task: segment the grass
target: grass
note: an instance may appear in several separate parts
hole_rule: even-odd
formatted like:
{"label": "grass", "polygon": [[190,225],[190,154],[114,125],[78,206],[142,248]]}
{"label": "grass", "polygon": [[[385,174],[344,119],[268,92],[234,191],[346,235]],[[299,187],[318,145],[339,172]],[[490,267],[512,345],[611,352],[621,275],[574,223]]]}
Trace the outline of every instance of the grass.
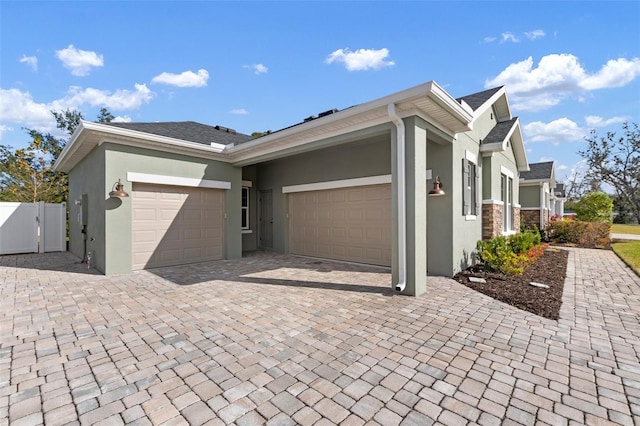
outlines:
{"label": "grass", "polygon": [[631,234],[640,235],[640,225],[617,224],[612,224],[610,233],[614,233]]}
{"label": "grass", "polygon": [[626,241],[611,244],[613,251],[630,267],[640,276],[640,241]]}

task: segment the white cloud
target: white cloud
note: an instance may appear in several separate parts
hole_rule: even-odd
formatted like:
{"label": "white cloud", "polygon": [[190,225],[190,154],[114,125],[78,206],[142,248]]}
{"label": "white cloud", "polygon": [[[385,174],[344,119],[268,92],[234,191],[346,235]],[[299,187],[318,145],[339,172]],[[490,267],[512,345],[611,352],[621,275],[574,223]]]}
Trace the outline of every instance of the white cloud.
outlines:
{"label": "white cloud", "polygon": [[517,43],[520,41],[513,33],[509,32],[506,32],[501,34],[501,43],[510,42]]}
{"label": "white cloud", "polygon": [[545,109],[558,104],[571,94],[579,94],[585,91],[623,86],[633,80],[640,75],[640,57],[629,60],[622,58],[607,62],[599,72],[590,75],[581,65],[576,56],[569,54],[551,54],[541,58],[536,68],[531,57],[508,66],[494,78],[485,82],[485,88],[505,85],[510,96],[514,110],[526,110],[533,111]]}
{"label": "white cloud", "polygon": [[565,117],[546,123],[539,121],[529,123],[523,126],[527,142],[550,142],[556,145],[565,142],[573,142],[582,141],[584,137],[587,133],[585,129],[581,128],[574,122]]}
{"label": "white cloud", "polygon": [[19,61],[21,63],[25,63],[31,67],[33,71],[37,71],[38,67],[38,58],[35,56],[27,56],[23,54]]}
{"label": "white cloud", "polygon": [[206,86],[209,76],[208,70],[200,69],[195,73],[191,71],[185,71],[179,74],[175,74],[164,72],[154,77],[151,81],[151,83],[155,83],[164,84],[181,87],[201,87]]}
{"label": "white cloud", "polygon": [[128,123],[132,121],[131,117],[124,115],[126,116],[116,116],[112,121],[112,122],[117,123]]}
{"label": "white cloud", "polygon": [[610,60],[595,74],[588,76],[580,83],[584,89],[591,90],[614,87],[621,87],[632,81],[640,75],[640,58],[636,58],[629,60],[622,58],[615,60]]}
{"label": "white cloud", "polygon": [[253,70],[256,75],[262,74],[268,72],[268,67],[260,63],[261,64],[244,65],[243,68],[245,68]]}
{"label": "white cloud", "polygon": [[92,51],[88,51],[77,49],[71,44],[67,48],[56,51],[56,56],[62,61],[63,66],[71,70],[72,75],[81,76],[85,76],[89,74],[92,67],[100,67],[104,66],[104,59],[102,55]]}
{"label": "white cloud", "polygon": [[526,37],[530,40],[534,40],[545,37],[546,33],[542,30],[538,29],[532,31],[526,32],[524,33]]}
{"label": "white cloud", "polygon": [[585,121],[587,126],[591,128],[599,127],[603,127],[618,123],[622,123],[628,120],[628,117],[619,117],[621,116],[612,117],[608,119],[604,119],[603,117],[590,115],[585,117]]}
{"label": "white cloud", "polygon": [[483,41],[486,43],[490,43],[495,41],[498,39],[494,36],[488,36],[483,39]]}
{"label": "white cloud", "polygon": [[119,89],[112,93],[111,91],[91,88],[70,87],[68,95],[61,99],[53,102],[54,109],[77,108],[84,104],[95,106],[104,106],[110,109],[117,110],[127,110],[139,108],[142,104],[147,103],[153,98],[154,94],[147,88],[146,84],[134,84],[135,90]]}
{"label": "white cloud", "polygon": [[333,52],[326,58],[325,62],[329,64],[335,62],[344,63],[348,71],[359,71],[372,69],[377,70],[395,65],[395,62],[388,60],[389,51],[386,47],[378,50],[370,49],[359,49],[353,52],[347,48],[345,49],[339,49]]}
{"label": "white cloud", "polygon": [[247,109],[241,108],[239,109],[233,109],[229,112],[232,114],[239,115],[246,115],[250,113],[246,110]]}
{"label": "white cloud", "polygon": [[[120,89],[113,92],[91,88],[84,89],[77,87],[71,87],[66,96],[48,103],[40,103],[35,101],[29,92],[23,92],[18,89],[0,89],[0,116],[4,127],[12,123],[50,133],[57,134],[56,123],[50,111],[52,110],[79,109],[84,105],[99,106],[104,106],[112,110],[127,110],[139,108],[142,104],[147,103],[153,98],[154,94],[143,84],[135,84],[135,90],[128,90]],[[123,119],[128,118],[124,115]]]}

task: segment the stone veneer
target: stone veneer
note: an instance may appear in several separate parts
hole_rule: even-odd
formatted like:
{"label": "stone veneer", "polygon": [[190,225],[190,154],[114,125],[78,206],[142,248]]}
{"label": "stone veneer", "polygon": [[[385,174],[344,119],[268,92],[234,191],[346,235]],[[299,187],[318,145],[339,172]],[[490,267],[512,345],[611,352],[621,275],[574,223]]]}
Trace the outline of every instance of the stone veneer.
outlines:
{"label": "stone veneer", "polygon": [[501,235],[503,227],[502,206],[498,204],[482,204],[482,236],[483,240],[487,240],[499,235]]}
{"label": "stone veneer", "polygon": [[[487,240],[499,235],[502,235],[503,231],[503,222],[502,205],[498,204],[483,204],[482,209],[482,236],[483,240]],[[517,207],[512,207],[513,223],[514,232],[519,232],[521,228],[521,215],[527,212]]]}

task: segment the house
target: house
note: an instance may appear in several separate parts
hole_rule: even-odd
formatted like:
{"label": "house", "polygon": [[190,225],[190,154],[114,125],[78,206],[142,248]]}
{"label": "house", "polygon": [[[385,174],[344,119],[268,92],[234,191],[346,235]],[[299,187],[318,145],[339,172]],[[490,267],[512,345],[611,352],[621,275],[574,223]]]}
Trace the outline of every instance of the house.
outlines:
{"label": "house", "polygon": [[208,126],[193,122],[157,123],[80,123],[54,167],[69,174],[70,224],[70,250],[81,257],[90,250],[95,268],[107,274],[211,260],[240,258],[243,251],[263,250],[391,267],[393,286],[405,294],[418,295],[427,291],[426,274],[450,276],[474,262],[477,240],[519,230],[518,177],[528,166],[518,118],[513,118],[503,86],[455,99],[433,81],[343,110],[328,110],[287,128],[256,138],[219,126]]}
{"label": "house", "polygon": [[520,174],[520,194],[522,223],[525,228],[532,229],[544,229],[551,217],[556,216],[562,217],[564,213],[564,203],[565,199],[564,190],[564,185],[556,183],[555,178],[554,161],[547,161],[549,162],[530,163],[530,170]]}

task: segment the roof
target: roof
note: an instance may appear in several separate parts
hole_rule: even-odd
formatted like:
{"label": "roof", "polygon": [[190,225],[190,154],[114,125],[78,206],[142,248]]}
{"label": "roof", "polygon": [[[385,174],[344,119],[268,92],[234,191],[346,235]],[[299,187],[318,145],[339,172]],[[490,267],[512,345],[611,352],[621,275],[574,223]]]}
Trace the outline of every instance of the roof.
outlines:
{"label": "roof", "polygon": [[474,111],[478,109],[481,106],[504,86],[500,86],[495,88],[494,88],[461,97],[456,99],[459,102],[463,101],[469,105]]}
{"label": "roof", "polygon": [[512,132],[512,128],[518,122],[518,117],[515,117],[509,120],[497,123],[493,128],[487,135],[482,142],[483,144],[498,143],[502,143]]}
{"label": "roof", "polygon": [[253,137],[221,126],[211,126],[192,121],[187,121],[183,122],[163,122],[103,123],[112,126],[162,136],[208,145],[215,143],[226,145],[242,143],[253,139]]}
{"label": "roof", "polygon": [[557,197],[561,197],[562,198],[566,197],[565,185],[562,183],[557,183],[555,189],[554,188],[554,193]]}
{"label": "roof", "polygon": [[520,172],[520,180],[548,180],[552,179],[553,175],[553,168],[554,162],[552,161],[548,161],[550,162],[532,163],[529,164],[530,170],[527,172]]}

